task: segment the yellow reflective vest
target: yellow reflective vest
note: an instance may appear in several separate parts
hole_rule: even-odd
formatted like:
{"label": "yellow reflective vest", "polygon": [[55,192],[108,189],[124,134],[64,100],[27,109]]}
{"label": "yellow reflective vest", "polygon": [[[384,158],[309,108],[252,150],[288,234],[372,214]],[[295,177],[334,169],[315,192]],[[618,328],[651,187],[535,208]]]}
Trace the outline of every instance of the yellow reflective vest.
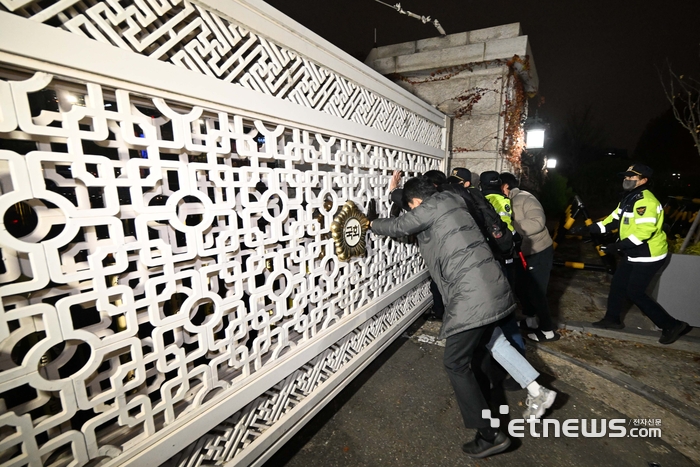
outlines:
{"label": "yellow reflective vest", "polygon": [[512,211],[511,202],[509,198],[502,194],[495,194],[486,194],[485,197],[491,204],[500,217],[502,221],[506,224],[511,232],[515,232],[512,222]]}
{"label": "yellow reflective vest", "polygon": [[612,213],[602,221],[598,223],[602,233],[609,232],[619,228],[620,249],[628,258],[629,262],[652,262],[661,260],[666,257],[668,249],[666,235],[663,230],[664,214],[663,208],[660,203],[650,191],[639,187],[626,196]]}

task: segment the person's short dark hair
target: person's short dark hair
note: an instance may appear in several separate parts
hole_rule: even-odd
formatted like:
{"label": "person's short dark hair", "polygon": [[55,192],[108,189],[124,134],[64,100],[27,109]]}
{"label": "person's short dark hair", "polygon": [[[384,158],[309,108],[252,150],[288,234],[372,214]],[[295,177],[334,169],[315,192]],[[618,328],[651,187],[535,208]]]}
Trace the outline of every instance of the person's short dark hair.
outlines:
{"label": "person's short dark hair", "polygon": [[441,171],[437,170],[429,170],[422,175],[435,186],[441,186],[447,182],[447,178],[445,174]]}
{"label": "person's short dark hair", "polygon": [[511,189],[518,188],[519,186],[519,182],[517,178],[512,174],[507,172],[500,173],[500,177],[502,184],[507,184],[510,190]]}
{"label": "person's short dark hair", "polygon": [[416,177],[409,180],[404,184],[402,202],[403,206],[407,209],[409,209],[409,201],[416,199],[425,200],[439,191],[437,189],[430,179],[424,176]]}

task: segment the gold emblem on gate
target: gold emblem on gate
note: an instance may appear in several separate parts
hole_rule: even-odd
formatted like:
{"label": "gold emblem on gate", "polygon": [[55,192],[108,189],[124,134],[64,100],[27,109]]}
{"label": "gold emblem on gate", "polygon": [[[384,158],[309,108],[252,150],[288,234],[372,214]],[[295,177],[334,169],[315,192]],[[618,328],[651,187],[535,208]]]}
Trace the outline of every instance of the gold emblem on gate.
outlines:
{"label": "gold emblem on gate", "polygon": [[347,261],[352,257],[365,255],[366,249],[366,235],[370,223],[366,216],[362,213],[352,201],[347,201],[339,213],[335,216],[331,226],[331,232],[335,245],[336,253],[340,261]]}

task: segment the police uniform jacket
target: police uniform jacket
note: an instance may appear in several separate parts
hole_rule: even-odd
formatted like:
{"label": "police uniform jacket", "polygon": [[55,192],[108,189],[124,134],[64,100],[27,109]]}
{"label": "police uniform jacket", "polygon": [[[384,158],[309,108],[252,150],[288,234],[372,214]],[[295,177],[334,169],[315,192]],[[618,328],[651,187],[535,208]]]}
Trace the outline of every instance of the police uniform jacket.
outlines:
{"label": "police uniform jacket", "polygon": [[614,211],[602,221],[597,224],[601,232],[604,233],[619,229],[619,237],[620,241],[617,246],[620,251],[625,254],[630,262],[651,262],[663,260],[667,256],[668,247],[666,235],[663,230],[664,214],[663,208],[655,196],[642,185],[629,192]]}
{"label": "police uniform jacket", "polygon": [[484,192],[485,197],[494,208],[502,220],[508,227],[511,232],[515,232],[512,220],[512,211],[510,199],[501,193],[492,193]]}

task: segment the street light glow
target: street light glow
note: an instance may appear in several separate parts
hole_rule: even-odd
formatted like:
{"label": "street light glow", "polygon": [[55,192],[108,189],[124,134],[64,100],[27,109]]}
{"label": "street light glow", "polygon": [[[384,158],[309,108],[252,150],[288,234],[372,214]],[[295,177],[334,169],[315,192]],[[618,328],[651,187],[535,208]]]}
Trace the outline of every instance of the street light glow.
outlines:
{"label": "street light glow", "polygon": [[544,147],[544,139],[545,131],[542,129],[530,129],[532,130],[527,130],[526,135],[526,145],[527,149],[538,149]]}
{"label": "street light glow", "polygon": [[556,168],[557,162],[557,160],[552,158],[551,159],[547,159],[546,168],[548,169],[552,169]]}

